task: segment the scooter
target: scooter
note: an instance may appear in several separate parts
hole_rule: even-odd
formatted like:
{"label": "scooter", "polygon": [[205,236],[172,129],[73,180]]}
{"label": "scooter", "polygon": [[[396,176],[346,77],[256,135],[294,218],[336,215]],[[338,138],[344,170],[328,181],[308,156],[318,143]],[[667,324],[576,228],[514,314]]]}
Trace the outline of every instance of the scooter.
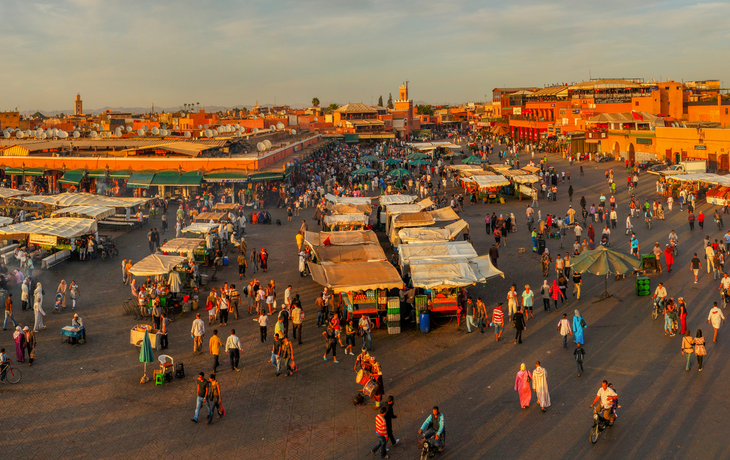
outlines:
{"label": "scooter", "polygon": [[603,412],[602,410],[597,413],[595,411],[593,416],[594,422],[590,432],[589,438],[591,443],[594,444],[596,443],[602,431],[611,426],[613,426],[613,422],[606,420],[603,416]]}

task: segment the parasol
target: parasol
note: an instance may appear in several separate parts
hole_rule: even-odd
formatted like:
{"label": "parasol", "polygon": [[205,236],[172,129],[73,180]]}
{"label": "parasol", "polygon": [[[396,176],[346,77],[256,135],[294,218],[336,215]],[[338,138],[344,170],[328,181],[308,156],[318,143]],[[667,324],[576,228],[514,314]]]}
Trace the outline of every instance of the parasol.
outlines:
{"label": "parasol", "polygon": [[412,165],[422,166],[431,165],[431,162],[427,160],[419,159],[420,160],[415,160],[410,162],[411,166]]}
{"label": "parasol", "polygon": [[399,165],[401,162],[402,161],[397,159],[391,158],[387,159],[384,162],[385,165]]}
{"label": "parasol", "polygon": [[388,172],[388,176],[392,176],[401,177],[406,176],[410,174],[408,170],[402,168],[398,168]]}
{"label": "parasol", "polygon": [[144,374],[140,382],[141,383],[145,383],[150,381],[146,374],[146,367],[147,363],[152,363],[154,360],[154,358],[149,335],[149,331],[145,328],[145,333],[143,341],[140,352],[139,360],[144,363]]}
{"label": "parasol", "polygon": [[641,261],[629,254],[624,252],[608,248],[601,245],[593,250],[585,251],[571,259],[571,265],[572,269],[579,273],[588,273],[601,276],[605,276],[604,291],[600,296],[596,296],[601,300],[611,297],[607,290],[607,279],[609,274],[625,274],[639,269],[641,265]]}
{"label": "parasol", "polygon": [[472,155],[462,160],[462,164],[481,164],[481,163],[486,161],[487,160],[483,160],[480,156],[474,155]]}
{"label": "parasol", "polygon": [[381,160],[377,157],[373,155],[368,155],[361,158],[360,157],[360,161],[367,162],[374,162],[379,161]]}
{"label": "parasol", "polygon": [[377,172],[376,170],[371,168],[363,167],[352,172],[351,174],[354,175],[364,175]]}
{"label": "parasol", "polygon": [[430,158],[429,156],[423,153],[419,152],[415,152],[410,154],[405,157],[410,160],[421,160],[425,159]]}

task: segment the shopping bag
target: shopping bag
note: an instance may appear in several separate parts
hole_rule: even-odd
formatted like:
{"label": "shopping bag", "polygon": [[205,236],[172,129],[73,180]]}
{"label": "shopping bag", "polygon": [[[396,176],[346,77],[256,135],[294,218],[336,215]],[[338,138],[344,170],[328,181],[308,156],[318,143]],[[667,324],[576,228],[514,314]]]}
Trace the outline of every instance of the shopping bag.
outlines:
{"label": "shopping bag", "polygon": [[226,413],[224,406],[223,407],[222,403],[219,403],[219,409],[220,407],[219,414],[219,415],[223,416],[227,414]]}

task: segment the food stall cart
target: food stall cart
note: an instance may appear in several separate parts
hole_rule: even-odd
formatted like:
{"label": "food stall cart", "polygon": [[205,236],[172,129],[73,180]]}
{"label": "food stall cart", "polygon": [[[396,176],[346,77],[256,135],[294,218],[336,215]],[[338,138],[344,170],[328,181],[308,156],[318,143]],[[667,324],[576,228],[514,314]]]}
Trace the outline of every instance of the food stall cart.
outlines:
{"label": "food stall cart", "polygon": [[345,197],[337,196],[330,194],[326,194],[325,197],[326,201],[336,204],[362,205],[371,205],[373,200],[369,197]]}
{"label": "food stall cart", "polygon": [[195,222],[201,222],[206,223],[212,221],[217,223],[222,219],[229,213],[226,212],[204,212],[199,214],[194,218]]}
{"label": "food stall cart", "polygon": [[213,207],[213,209],[221,211],[230,211],[234,209],[238,206],[234,203],[224,203],[218,202],[220,203],[216,203]]}
{"label": "food stall cart", "polygon": [[411,262],[416,260],[435,259],[469,259],[477,257],[476,251],[468,241],[448,241],[442,242],[400,245],[398,248],[399,262],[402,273],[406,273]]}
{"label": "food stall cart", "polygon": [[462,180],[465,184],[466,192],[469,194],[474,186],[477,193],[477,198],[485,203],[490,203],[505,202],[501,196],[501,188],[511,185],[510,184],[509,180],[503,176],[499,175],[478,175]]}
{"label": "food stall cart", "polygon": [[334,245],[320,246],[313,249],[314,257],[314,262],[322,264],[331,263],[354,262],[384,261],[387,260],[384,251],[380,245],[366,244],[358,245]]}
{"label": "food stall cart", "polygon": [[402,228],[425,227],[429,227],[438,222],[456,221],[460,218],[451,207],[443,207],[435,210],[415,213],[400,214],[394,217],[388,236],[392,246],[397,247],[400,243],[398,237],[398,233]]}
{"label": "food stall cart", "polygon": [[372,211],[372,205],[359,205],[339,204],[328,202],[327,201],[326,206],[327,210],[333,215],[369,215]]}
{"label": "food stall cart", "polygon": [[484,255],[465,259],[461,258],[419,259],[410,261],[409,267],[412,286],[422,290],[426,298],[421,297],[416,306],[416,319],[420,322],[421,313],[428,311],[430,320],[435,315],[456,317],[458,326],[461,310],[463,306],[459,304],[459,292],[461,288],[483,282],[495,276],[500,276],[504,278],[504,274],[493,266],[488,255]]}
{"label": "food stall cart", "polygon": [[183,255],[197,263],[207,265],[209,258],[209,252],[206,247],[204,238],[175,238],[164,243],[160,249],[164,255],[168,255],[170,253]]}
{"label": "food stall cart", "polygon": [[161,350],[161,331],[154,329],[153,325],[139,324],[133,327],[130,331],[130,344],[140,348],[144,339],[145,331],[149,331],[149,336],[152,348],[157,350]]}
{"label": "food stall cart", "polygon": [[[160,282],[166,284],[162,294],[159,298],[161,307],[167,312],[170,306],[169,299],[169,294],[164,277],[169,274],[177,267],[185,262],[187,258],[180,256],[165,255],[159,254],[151,254],[138,262],[131,267],[130,272],[133,276],[146,277],[153,277]],[[150,298],[149,306],[151,309],[154,299]]]}
{"label": "food stall cart", "polygon": [[512,170],[503,170],[502,175],[513,182],[511,189],[512,193],[521,200],[523,194],[531,198],[532,194],[532,184],[540,181],[540,177],[522,170],[510,169]]}
{"label": "food stall cart", "polygon": [[361,262],[349,262],[322,264],[308,263],[314,281],[342,295],[343,307],[349,317],[356,319],[363,315],[372,316],[379,328],[380,322],[380,314],[385,314],[387,307],[387,289],[403,289],[403,282],[394,266],[386,261]]}
{"label": "food stall cart", "polygon": [[349,214],[347,215],[333,215],[325,216],[323,220],[324,222],[324,226],[330,231],[349,231],[365,229],[369,224],[370,217],[366,215]]}

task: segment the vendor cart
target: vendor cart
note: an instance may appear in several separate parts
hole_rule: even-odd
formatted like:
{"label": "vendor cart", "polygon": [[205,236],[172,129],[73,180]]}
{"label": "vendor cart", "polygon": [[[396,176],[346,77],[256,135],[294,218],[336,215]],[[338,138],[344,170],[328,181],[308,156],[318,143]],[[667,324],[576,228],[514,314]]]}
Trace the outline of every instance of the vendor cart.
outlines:
{"label": "vendor cart", "polygon": [[77,344],[85,344],[84,335],[84,328],[82,327],[64,326],[61,331],[62,337],[62,343]]}
{"label": "vendor cart", "polygon": [[141,347],[144,339],[145,330],[149,331],[149,336],[152,347],[157,350],[161,350],[161,331],[154,329],[152,325],[142,324],[134,326],[130,331],[130,344],[131,344],[137,347]]}
{"label": "vendor cart", "polygon": [[652,254],[641,254],[641,267],[635,273],[640,276],[645,276],[649,274],[657,273],[661,273],[662,269],[660,261],[656,258],[655,254],[651,253]]}

